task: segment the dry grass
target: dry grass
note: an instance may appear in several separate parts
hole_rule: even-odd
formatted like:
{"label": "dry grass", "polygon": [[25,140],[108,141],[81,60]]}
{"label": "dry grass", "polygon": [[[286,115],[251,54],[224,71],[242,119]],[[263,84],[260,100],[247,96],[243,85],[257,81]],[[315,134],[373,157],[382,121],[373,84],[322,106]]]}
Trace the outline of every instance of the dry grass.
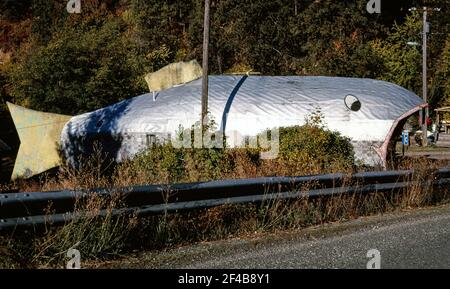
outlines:
{"label": "dry grass", "polygon": [[[47,227],[39,230],[10,232],[0,237],[4,249],[7,253],[5,258],[0,257],[0,267],[41,268],[53,267],[57,264],[63,264],[67,250],[73,248],[83,252],[83,257],[89,259],[106,258],[110,256],[116,256],[126,245],[128,235],[138,223],[136,217],[128,215],[117,216],[113,215],[113,210],[121,207],[122,197],[120,193],[116,193],[112,197],[107,199],[94,195],[75,204],[75,211],[79,216],[60,227]],[[105,212],[100,219],[99,215],[100,211]]]}
{"label": "dry grass", "polygon": [[[129,215],[113,216],[112,211],[123,206],[123,197],[120,191],[107,198],[101,198],[94,195],[89,199],[77,202],[75,211],[83,214],[83,218],[72,221],[61,227],[50,227],[43,231],[13,232],[0,237],[0,268],[44,268],[51,267],[64,268],[67,261],[65,254],[71,247],[80,250],[83,260],[109,259],[134,250],[146,250],[163,249],[182,244],[284,230],[299,229],[313,225],[346,220],[368,215],[439,204],[448,201],[449,188],[436,190],[426,183],[432,179],[432,170],[449,163],[427,160],[423,158],[401,161],[393,169],[415,169],[411,187],[401,192],[373,192],[369,194],[359,194],[337,195],[333,197],[309,198],[307,194],[314,184],[307,184],[300,188],[292,186],[292,190],[301,190],[305,194],[296,199],[285,200],[277,199],[267,200],[259,204],[226,205],[205,209],[139,218]],[[348,166],[338,163],[325,167],[319,162],[298,166],[295,161],[283,160],[262,161],[258,159],[258,151],[246,150],[206,151],[184,151],[182,166],[177,157],[178,152],[166,147],[162,151],[167,158],[153,162],[155,155],[115,167],[103,161],[100,153],[94,154],[84,162],[84,166],[78,169],[62,167],[56,178],[48,175],[32,181],[19,181],[2,189],[14,188],[24,191],[33,191],[88,188],[98,187],[113,188],[145,183],[164,183],[184,181],[197,181],[226,178],[245,178],[272,175],[296,175],[342,171],[351,172]],[[102,219],[97,216],[102,209],[105,213]],[[168,190],[162,193],[167,196],[173,193]],[[350,180],[346,180],[343,186],[351,185]]]}
{"label": "dry grass", "polygon": [[[299,229],[314,225],[357,218],[358,217],[438,204],[449,201],[449,189],[434,190],[430,185],[423,185],[432,178],[430,163],[422,162],[422,167],[416,167],[416,172],[412,178],[413,186],[401,192],[374,192],[367,194],[359,194],[337,195],[333,197],[308,198],[307,193],[313,184],[309,184],[299,188],[292,188],[306,192],[301,197],[291,200],[272,199],[259,204],[226,205],[205,209],[146,217],[138,219],[134,216],[124,216],[114,217],[111,213],[113,209],[121,206],[122,198],[119,192],[109,199],[94,197],[76,204],[77,212],[85,212],[84,218],[69,223],[62,227],[50,228],[43,232],[34,232],[16,233],[2,238],[0,266],[10,268],[37,267],[41,268],[52,267],[63,268],[68,259],[64,256],[68,249],[73,248],[80,250],[83,260],[109,259],[134,250],[146,250],[163,249],[182,244],[285,230]],[[93,179],[89,179],[86,174],[72,174],[73,178],[82,178],[71,184],[83,186],[97,180],[98,175],[90,174]],[[108,212],[104,218],[98,219],[97,214],[102,209]],[[348,179],[344,185],[352,185]],[[52,183],[47,183],[48,188],[55,185]]]}

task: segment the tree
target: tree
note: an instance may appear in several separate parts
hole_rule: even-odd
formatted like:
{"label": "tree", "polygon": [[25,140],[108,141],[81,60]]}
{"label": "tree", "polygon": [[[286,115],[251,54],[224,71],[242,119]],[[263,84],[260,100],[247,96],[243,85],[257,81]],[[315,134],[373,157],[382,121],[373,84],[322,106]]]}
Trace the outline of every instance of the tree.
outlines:
{"label": "tree", "polygon": [[3,0],[1,1],[0,2],[0,19],[19,20],[26,16],[29,12],[32,1],[33,0],[24,0],[20,1],[14,0]]}
{"label": "tree", "polygon": [[432,107],[436,107],[440,105],[450,106],[450,36],[447,37],[443,51],[438,61],[435,75],[432,80],[432,84],[430,93],[431,97],[430,99],[430,103]]}
{"label": "tree", "polygon": [[306,35],[305,52],[306,56],[302,62],[303,68],[302,74],[315,75],[345,76],[364,77],[374,77],[382,67],[379,64],[378,55],[372,52],[368,45],[370,41],[385,34],[386,30],[382,23],[382,16],[374,15],[369,14],[366,10],[367,1],[329,1],[316,1],[310,4],[302,13],[300,23],[301,31]]}
{"label": "tree", "polygon": [[[82,14],[68,14],[65,8],[67,1],[57,0],[28,0],[20,1],[2,0],[1,18],[8,17],[0,32],[0,50],[12,60],[0,70],[0,93],[6,99],[16,101],[36,109],[73,114],[88,111],[147,91],[143,76],[147,73],[156,70],[169,63],[182,60],[201,59],[203,27],[203,0],[82,0]],[[446,0],[402,0],[383,3],[381,14],[369,14],[366,10],[367,0],[272,0],[211,0],[210,62],[211,74],[234,72],[245,72],[251,69],[267,75],[322,75],[379,78],[397,83],[418,93],[421,89],[421,48],[405,46],[407,41],[420,42],[421,18],[419,14],[410,15],[406,8],[421,5],[444,8],[440,12],[430,16],[432,32],[429,36],[429,56],[430,104],[434,106],[447,97],[448,81],[448,45],[446,41],[450,19]]]}
{"label": "tree", "polygon": [[187,46],[186,40],[189,27],[188,17],[192,7],[192,1],[181,1],[167,0],[163,1],[157,0],[130,0],[129,11],[131,24],[136,26],[135,32],[133,37],[141,53],[145,54],[150,62],[152,72],[174,61],[186,60]]}
{"label": "tree", "polygon": [[84,31],[76,28],[68,27],[54,34],[47,45],[38,46],[22,60],[13,71],[11,75],[12,95],[16,101],[35,109],[67,114],[76,114],[96,109],[145,92],[144,69],[143,58],[139,58],[133,43],[126,35],[126,25],[121,19],[106,22],[103,26]]}
{"label": "tree", "polygon": [[382,59],[385,69],[380,72],[379,78],[388,81],[392,82],[411,90],[421,95],[420,91],[422,86],[421,77],[422,64],[421,48],[416,46],[408,46],[407,42],[414,42],[421,43],[421,34],[422,26],[421,15],[416,12],[407,16],[404,23],[400,24],[395,23],[393,28],[385,40],[378,39],[373,42],[372,46],[374,50]]}

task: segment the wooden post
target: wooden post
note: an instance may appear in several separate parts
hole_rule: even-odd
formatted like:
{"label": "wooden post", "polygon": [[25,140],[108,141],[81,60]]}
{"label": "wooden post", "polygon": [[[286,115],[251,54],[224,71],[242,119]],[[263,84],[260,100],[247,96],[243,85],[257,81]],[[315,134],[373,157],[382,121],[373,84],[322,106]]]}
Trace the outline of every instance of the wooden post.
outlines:
{"label": "wooden post", "polygon": [[[422,77],[423,85],[422,83],[423,88],[422,95],[424,102],[427,103],[427,47],[427,35],[428,31],[427,14],[427,9],[425,6],[423,9],[423,16],[422,51]],[[426,107],[425,110],[422,128],[423,146],[427,146],[427,129],[428,107]]]}
{"label": "wooden post", "polygon": [[436,126],[439,133],[439,124],[440,118],[439,113],[441,112],[437,111],[436,112]]}
{"label": "wooden post", "polygon": [[204,126],[208,124],[205,124],[208,111],[208,55],[209,37],[210,15],[210,0],[205,0],[204,23],[203,47],[203,53],[202,66],[203,70],[202,85],[201,113],[201,121],[202,143],[203,147],[203,138]]}

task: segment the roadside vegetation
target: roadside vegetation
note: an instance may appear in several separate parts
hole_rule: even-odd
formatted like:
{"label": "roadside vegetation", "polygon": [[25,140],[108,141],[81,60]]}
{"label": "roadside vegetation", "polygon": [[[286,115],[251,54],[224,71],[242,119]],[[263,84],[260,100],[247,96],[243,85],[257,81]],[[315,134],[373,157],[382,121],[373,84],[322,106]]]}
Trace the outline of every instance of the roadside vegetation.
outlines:
{"label": "roadside vegetation", "polygon": [[[304,197],[293,200],[271,200],[261,204],[227,205],[187,212],[167,213],[162,215],[139,218],[132,215],[113,217],[112,210],[122,206],[122,194],[118,191],[108,200],[94,195],[88,200],[77,203],[75,211],[83,214],[83,218],[60,227],[49,227],[43,230],[17,231],[8,232],[0,237],[0,268],[64,268],[68,260],[66,253],[71,247],[81,251],[83,261],[89,264],[122,256],[138,250],[163,250],[190,243],[236,237],[241,237],[282,230],[293,230],[334,221],[342,221],[367,215],[438,204],[448,201],[448,191],[432,191],[431,187],[419,186],[430,177],[429,172],[438,165],[424,159],[414,162],[406,161],[398,164],[400,168],[414,167],[417,171],[413,179],[419,183],[403,193],[379,193],[310,199]],[[77,170],[64,165],[56,176],[42,176],[39,180],[17,182],[7,188],[17,187],[22,191],[42,191],[101,187],[112,188],[138,184],[204,181],[219,179],[282,175],[301,175],[336,172],[353,172],[358,169],[349,140],[316,124],[308,123],[307,125],[280,129],[280,153],[278,159],[262,160],[259,156],[260,149],[197,149],[175,148],[168,144],[158,145],[127,162],[111,168],[111,164],[106,164],[99,151],[85,159]],[[103,218],[97,218],[101,208],[107,212]],[[307,186],[301,189],[309,190]]]}
{"label": "roadside vegetation", "polygon": [[[82,14],[67,14],[66,9],[67,0],[1,0],[0,8],[0,139],[14,146],[11,155],[17,152],[19,142],[5,104],[9,101],[32,109],[74,115],[94,110],[149,91],[143,76],[173,62],[202,58],[203,1],[117,0],[82,0]],[[342,1],[283,0],[265,1],[211,0],[210,74],[258,72],[264,75],[319,75],[374,78],[394,82],[421,95],[421,75],[420,50],[405,43],[415,41],[420,43],[421,14],[406,12],[419,2],[413,0],[385,1],[382,14],[368,14],[365,8],[368,0]],[[285,201],[276,200],[260,204],[228,205],[207,209],[142,218],[131,216],[112,217],[112,210],[122,206],[121,191],[108,200],[94,196],[90,199],[76,204],[76,210],[85,217],[60,227],[49,227],[43,230],[14,231],[0,234],[0,268],[65,268],[67,249],[79,249],[83,263],[114,258],[140,250],[161,250],[190,243],[271,232],[300,229],[309,226],[398,210],[439,204],[448,201],[448,192],[416,185],[405,192],[346,196]],[[125,187],[130,185],[206,181],[220,179],[304,175],[340,172],[348,173],[369,169],[358,166],[348,139],[321,126],[319,118],[304,125],[280,129],[279,158],[268,160],[260,158],[261,149],[199,149],[175,148],[169,144],[158,145],[119,165],[105,161],[101,153],[95,153],[82,161],[77,169],[63,165],[57,173],[0,185],[0,190],[43,191],[74,189]],[[428,6],[443,8],[440,14],[429,15],[432,32],[429,36],[429,92],[430,114],[438,106],[450,104],[450,35],[448,30],[450,18],[446,0],[425,0]],[[415,169],[414,181],[421,183],[432,177],[429,170],[449,163],[445,161],[431,161],[423,159],[405,159],[390,166],[396,169]],[[107,212],[104,218],[97,217],[100,208]]]}
{"label": "roadside vegetation", "polygon": [[[82,14],[69,14],[66,10],[67,0],[2,0],[0,4],[0,93],[2,100],[0,112],[6,112],[5,100],[37,110],[74,115],[93,110],[148,91],[144,78],[145,74],[155,71],[172,62],[196,59],[200,62],[202,53],[203,1],[194,0],[178,1],[138,0],[82,0]],[[211,26],[209,66],[211,74],[258,72],[264,75],[319,75],[375,78],[396,83],[421,95],[421,53],[419,47],[407,46],[407,42],[421,42],[422,16],[417,12],[409,12],[408,8],[419,6],[442,7],[441,11],[429,15],[430,26],[428,67],[430,114],[438,106],[450,103],[449,78],[450,37],[449,30],[450,13],[447,0],[402,0],[383,3],[382,13],[369,14],[366,10],[367,0],[336,1],[286,0],[263,1],[212,0],[211,5]]]}

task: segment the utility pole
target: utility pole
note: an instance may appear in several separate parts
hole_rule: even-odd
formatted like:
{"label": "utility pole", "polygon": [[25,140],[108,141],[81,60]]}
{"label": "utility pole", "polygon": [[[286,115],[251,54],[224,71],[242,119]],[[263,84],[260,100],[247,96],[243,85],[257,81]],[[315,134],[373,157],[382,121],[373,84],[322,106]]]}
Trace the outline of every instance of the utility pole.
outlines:
{"label": "utility pole", "polygon": [[[440,11],[440,8],[431,8],[423,7],[422,9],[414,8],[410,8],[409,11],[418,11],[423,13],[423,17],[422,40],[422,96],[425,103],[427,103],[427,35],[430,31],[429,24],[427,21],[427,11]],[[429,111],[428,106],[425,108],[425,112],[420,111],[422,123],[422,140],[423,146],[427,146],[427,130],[428,132],[427,124],[427,120],[429,117]]]}
{"label": "utility pole", "polygon": [[203,53],[202,66],[203,70],[202,85],[201,113],[201,123],[202,143],[203,147],[203,138],[204,126],[208,124],[205,124],[208,111],[208,55],[209,37],[210,15],[210,0],[205,0],[204,23],[203,47]]}
{"label": "utility pole", "polygon": [[[424,102],[427,103],[427,34],[429,31],[429,26],[427,22],[427,11],[425,6],[423,9],[423,22],[422,45],[422,94]],[[425,115],[422,120],[423,122],[422,128],[423,144],[424,147],[427,146],[427,122],[429,111],[428,112],[428,105],[425,109]]]}

